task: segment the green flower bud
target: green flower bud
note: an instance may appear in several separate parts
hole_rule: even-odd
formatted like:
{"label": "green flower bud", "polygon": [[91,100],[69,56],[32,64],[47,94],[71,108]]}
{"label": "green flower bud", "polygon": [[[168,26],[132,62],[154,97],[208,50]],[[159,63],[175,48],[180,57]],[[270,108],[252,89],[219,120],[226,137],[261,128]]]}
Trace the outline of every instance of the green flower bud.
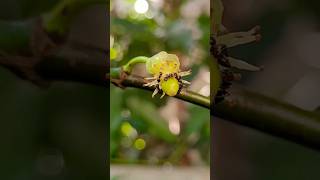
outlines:
{"label": "green flower bud", "polygon": [[174,96],[178,93],[179,87],[179,83],[177,79],[173,77],[170,78],[166,80],[161,81],[160,84],[162,91],[169,96]]}

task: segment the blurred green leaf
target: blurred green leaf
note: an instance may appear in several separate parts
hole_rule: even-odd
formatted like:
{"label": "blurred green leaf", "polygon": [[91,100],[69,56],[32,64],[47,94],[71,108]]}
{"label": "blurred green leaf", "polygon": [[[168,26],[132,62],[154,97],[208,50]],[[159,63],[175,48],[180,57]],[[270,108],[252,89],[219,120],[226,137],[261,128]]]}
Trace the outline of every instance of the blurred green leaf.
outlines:
{"label": "blurred green leaf", "polygon": [[149,133],[159,138],[168,142],[175,142],[176,140],[176,136],[172,134],[169,130],[168,126],[165,121],[165,120],[162,119],[157,111],[157,108],[151,103],[142,99],[141,99],[134,97],[128,97],[127,101],[126,101],[129,108],[132,112],[132,118],[141,120],[149,126]]}
{"label": "blurred green leaf", "polygon": [[110,105],[110,153],[111,157],[113,156],[117,149],[119,145],[118,141],[120,138],[120,131],[121,123],[123,122],[123,118],[121,117],[122,103],[122,94],[123,94],[122,90],[113,86],[111,86],[110,91],[110,102],[112,102]]}
{"label": "blurred green leaf", "polygon": [[190,105],[188,111],[193,113],[190,113],[191,116],[188,118],[186,126],[183,133],[188,136],[193,133],[196,132],[200,132],[203,127],[209,122],[210,122],[210,111],[204,108],[194,105]]}
{"label": "blurred green leaf", "polygon": [[186,29],[186,28],[183,22],[178,20],[171,23],[168,27],[166,31],[167,31],[167,35],[166,40],[168,43],[169,49],[172,50],[176,50],[178,49],[185,53],[189,53],[190,48],[191,48],[193,43],[192,34],[190,30]]}
{"label": "blurred green leaf", "polygon": [[[209,50],[210,46],[209,42],[210,40],[210,32],[211,30],[208,24],[210,24],[210,17],[206,16],[207,15],[203,15],[198,18],[198,24],[200,29],[201,29],[202,34],[201,41],[200,39],[201,44],[204,48],[205,49]],[[209,52],[208,54],[205,55],[209,56]]]}

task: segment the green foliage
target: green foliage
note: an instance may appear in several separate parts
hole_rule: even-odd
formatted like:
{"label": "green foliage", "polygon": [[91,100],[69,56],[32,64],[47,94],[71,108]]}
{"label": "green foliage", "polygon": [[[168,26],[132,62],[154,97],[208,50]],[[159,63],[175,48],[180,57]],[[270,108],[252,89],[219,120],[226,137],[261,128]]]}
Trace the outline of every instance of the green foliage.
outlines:
{"label": "green foliage", "polygon": [[[191,135],[193,133],[199,133],[199,131],[208,127],[210,128],[211,127],[207,125],[210,124],[208,120],[209,118],[210,120],[209,114],[209,110],[202,108],[198,106],[193,105],[189,107],[189,112],[195,112],[197,113],[192,113],[191,115],[188,119],[188,124],[186,124],[186,126],[184,130],[184,134],[187,136]],[[208,137],[210,136],[210,132],[208,135],[208,131],[204,130],[203,132],[207,134],[205,135]]]}
{"label": "green foliage", "polygon": [[[125,163],[152,161],[152,159],[157,159],[156,164],[168,161],[174,164],[185,164],[181,159],[185,158],[191,149],[196,149],[201,155],[203,161],[208,163],[208,152],[210,145],[209,110],[187,103],[183,103],[177,100],[173,104],[170,97],[166,96],[162,99],[151,97],[152,92],[128,88],[122,90],[112,85],[111,90],[111,105],[112,109],[111,124],[112,129],[111,144],[111,151],[112,152],[111,162],[127,162]],[[138,56],[150,57],[162,51],[172,54],[176,54],[179,58],[183,70],[192,69],[192,74],[185,79],[190,81],[196,78],[199,72],[208,66],[210,62],[210,56],[208,52],[210,35],[210,21],[209,14],[201,13],[193,20],[191,20],[181,14],[181,9],[190,1],[182,1],[179,3],[164,1],[164,6],[173,7],[170,10],[163,8],[158,9],[150,4],[150,10],[146,12],[154,15],[150,18],[145,15],[137,14],[134,10],[133,5],[135,1],[111,1],[112,5],[111,9],[111,34],[112,44],[116,51],[117,57],[111,61],[111,67],[119,67],[125,64],[131,59]],[[170,120],[167,113],[161,112],[169,108],[171,105],[178,109],[172,117],[176,117],[180,114],[186,113],[185,117],[180,117],[180,131],[176,135],[170,126]],[[150,76],[144,64],[134,66],[132,73],[145,77]],[[121,129],[122,125],[128,126],[128,122],[134,130],[133,136],[127,136],[123,134]],[[141,137],[146,143],[146,147],[140,151],[134,147],[134,141]],[[123,11],[117,10],[115,4],[120,2],[128,7]],[[187,140],[193,136],[200,137],[191,143]],[[195,21],[195,26],[191,28],[185,24],[191,22]],[[153,151],[160,151],[156,153]]]}
{"label": "green foliage", "polygon": [[132,118],[138,121],[140,120],[143,123],[148,125],[148,130],[146,131],[155,137],[156,137],[168,142],[174,143],[176,139],[176,137],[169,131],[168,127],[165,122],[157,111],[156,107],[151,103],[135,97],[131,97],[131,98],[127,100],[127,103],[128,107],[132,112]]}

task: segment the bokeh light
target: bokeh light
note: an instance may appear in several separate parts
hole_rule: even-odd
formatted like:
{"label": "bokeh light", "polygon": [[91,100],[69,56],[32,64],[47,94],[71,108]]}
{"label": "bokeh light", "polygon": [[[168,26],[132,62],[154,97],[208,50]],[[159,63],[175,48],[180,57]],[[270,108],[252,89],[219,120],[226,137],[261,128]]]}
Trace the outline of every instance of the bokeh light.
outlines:
{"label": "bokeh light", "polygon": [[148,11],[149,7],[149,5],[147,1],[145,0],[136,0],[135,5],[134,3],[134,8],[137,13],[142,14],[146,13]]}
{"label": "bokeh light", "polygon": [[169,129],[173,134],[178,135],[180,132],[180,123],[178,118],[176,117],[172,117],[169,122]]}
{"label": "bokeh light", "polygon": [[135,137],[137,135],[137,131],[132,127],[130,123],[126,122],[122,123],[121,127],[121,131],[124,136],[131,137]]}
{"label": "bokeh light", "polygon": [[137,138],[139,139],[136,139],[134,143],[134,147],[139,150],[143,150],[145,148],[146,144],[145,140],[141,138]]}

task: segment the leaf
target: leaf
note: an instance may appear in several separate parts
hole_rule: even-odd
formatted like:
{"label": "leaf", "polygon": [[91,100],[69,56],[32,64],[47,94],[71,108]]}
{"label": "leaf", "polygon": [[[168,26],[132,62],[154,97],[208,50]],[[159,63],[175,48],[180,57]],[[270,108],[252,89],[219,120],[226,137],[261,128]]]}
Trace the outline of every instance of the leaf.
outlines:
{"label": "leaf", "polygon": [[166,122],[163,118],[161,118],[155,106],[151,103],[142,99],[140,99],[136,97],[129,97],[127,100],[127,104],[132,113],[132,118],[138,120],[144,121],[144,123],[148,125],[148,132],[153,135],[168,142],[175,142],[176,140],[176,136],[171,133]]}
{"label": "leaf", "polygon": [[121,114],[121,102],[123,91],[115,87],[111,87],[110,90],[110,102],[112,102],[112,104],[110,104],[110,155],[113,156],[116,152],[118,148],[119,144],[117,141],[119,140],[119,130],[123,119],[120,114]]}
{"label": "leaf", "polygon": [[195,132],[200,132],[203,127],[210,121],[210,110],[202,108],[198,106],[194,105],[190,105],[189,110],[189,112],[192,112],[190,117],[188,118],[186,126],[184,130],[185,135],[188,136]]}
{"label": "leaf", "polygon": [[170,50],[174,50],[178,49],[185,53],[188,53],[192,47],[193,42],[191,30],[187,29],[184,23],[180,20],[175,20],[177,21],[174,21],[170,24],[169,25],[166,30],[167,31],[166,40],[168,44],[168,49]]}

